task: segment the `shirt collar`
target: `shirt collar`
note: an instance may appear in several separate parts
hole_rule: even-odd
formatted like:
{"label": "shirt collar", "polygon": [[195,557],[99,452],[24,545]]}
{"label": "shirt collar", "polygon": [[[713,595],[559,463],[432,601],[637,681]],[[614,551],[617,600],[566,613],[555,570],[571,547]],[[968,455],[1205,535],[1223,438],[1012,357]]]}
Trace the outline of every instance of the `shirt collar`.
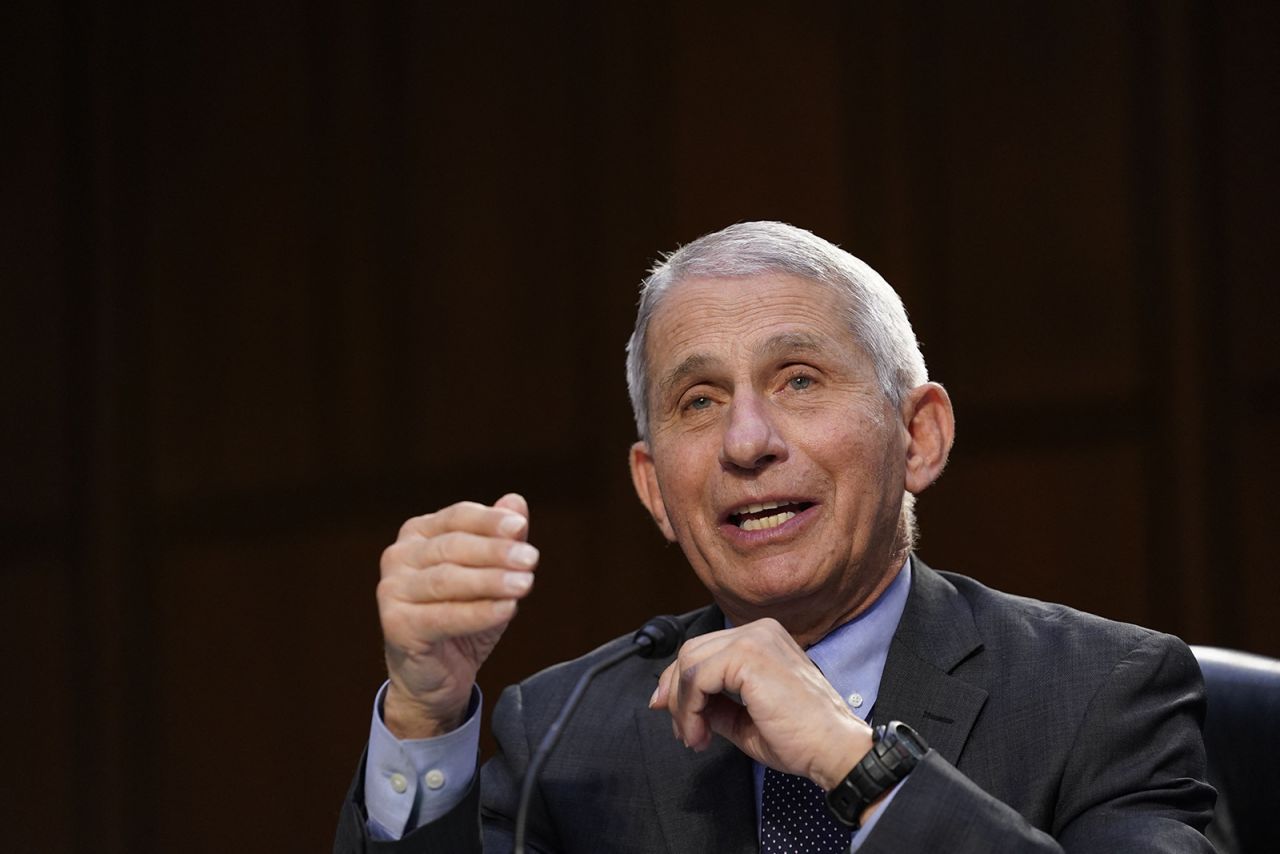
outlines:
{"label": "shirt collar", "polygon": [[909,558],[900,569],[889,586],[863,613],[836,628],[805,651],[855,714],[866,720],[875,704],[879,686],[892,639],[905,607],[910,588],[911,567]]}
{"label": "shirt collar", "polygon": [[[837,627],[804,651],[855,713],[866,720],[874,706],[892,638],[903,613],[910,590],[911,562],[909,556],[890,584],[868,609],[853,619]],[[725,627],[732,628],[732,622],[725,616]]]}

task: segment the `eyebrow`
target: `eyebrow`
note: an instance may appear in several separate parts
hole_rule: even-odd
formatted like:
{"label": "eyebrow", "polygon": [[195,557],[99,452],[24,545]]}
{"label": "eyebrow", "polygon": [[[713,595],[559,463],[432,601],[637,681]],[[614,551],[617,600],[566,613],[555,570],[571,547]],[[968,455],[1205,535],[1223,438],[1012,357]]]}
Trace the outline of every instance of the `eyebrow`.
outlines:
{"label": "eyebrow", "polygon": [[820,339],[807,333],[795,332],[788,332],[769,337],[757,350],[758,354],[775,359],[795,353],[814,354],[822,352],[824,348]]}
{"label": "eyebrow", "polygon": [[670,394],[672,388],[678,385],[689,375],[700,372],[708,366],[716,362],[714,358],[706,354],[696,353],[687,357],[662,378],[658,385],[662,398]]}
{"label": "eyebrow", "polygon": [[[813,354],[821,352],[823,348],[819,339],[807,333],[788,332],[774,335],[755,348],[755,353],[768,359],[775,360],[795,353]],[[718,363],[717,359],[705,353],[694,353],[684,359],[673,369],[664,376],[658,384],[658,388],[662,396],[668,395],[673,387],[678,385],[691,374],[699,373],[709,366]]]}

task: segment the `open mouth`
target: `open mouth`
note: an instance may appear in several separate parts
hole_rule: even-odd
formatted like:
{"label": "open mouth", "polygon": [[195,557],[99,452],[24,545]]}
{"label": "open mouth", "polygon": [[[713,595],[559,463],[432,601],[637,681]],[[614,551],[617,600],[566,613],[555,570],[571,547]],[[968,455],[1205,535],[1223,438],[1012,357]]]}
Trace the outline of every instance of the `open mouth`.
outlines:
{"label": "open mouth", "polygon": [[746,505],[729,514],[726,521],[745,531],[759,531],[778,527],[813,506],[813,502],[797,501],[773,501]]}

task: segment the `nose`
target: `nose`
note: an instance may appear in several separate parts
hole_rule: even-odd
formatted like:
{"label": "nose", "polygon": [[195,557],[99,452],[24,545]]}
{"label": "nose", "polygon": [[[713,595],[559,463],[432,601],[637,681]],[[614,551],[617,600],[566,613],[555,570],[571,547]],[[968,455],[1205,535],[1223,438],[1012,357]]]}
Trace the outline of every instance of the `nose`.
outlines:
{"label": "nose", "polygon": [[726,468],[747,471],[755,471],[775,462],[785,460],[787,456],[787,445],[764,400],[752,394],[734,396],[730,406],[722,440],[721,463]]}

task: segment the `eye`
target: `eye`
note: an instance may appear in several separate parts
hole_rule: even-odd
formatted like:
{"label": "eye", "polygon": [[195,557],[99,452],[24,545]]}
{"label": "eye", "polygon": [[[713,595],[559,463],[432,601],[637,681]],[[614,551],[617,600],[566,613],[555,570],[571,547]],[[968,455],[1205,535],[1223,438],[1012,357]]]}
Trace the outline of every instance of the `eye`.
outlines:
{"label": "eye", "polygon": [[697,410],[705,410],[711,406],[711,399],[703,394],[690,399],[686,405],[686,409]]}
{"label": "eye", "polygon": [[791,378],[787,381],[787,385],[791,390],[800,391],[809,389],[813,384],[813,378],[803,375],[798,375]]}

